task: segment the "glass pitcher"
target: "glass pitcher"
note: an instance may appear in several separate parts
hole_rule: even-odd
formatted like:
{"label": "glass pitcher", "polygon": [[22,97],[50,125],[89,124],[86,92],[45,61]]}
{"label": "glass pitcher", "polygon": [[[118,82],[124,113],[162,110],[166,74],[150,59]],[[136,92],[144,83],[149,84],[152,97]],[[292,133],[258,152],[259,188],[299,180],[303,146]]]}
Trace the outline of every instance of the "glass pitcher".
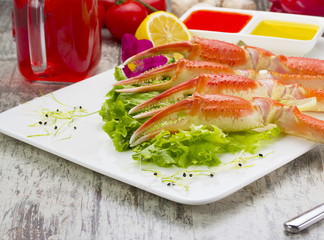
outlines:
{"label": "glass pitcher", "polygon": [[31,80],[54,82],[76,82],[94,74],[101,57],[101,26],[98,15],[98,0],[13,0],[13,26],[14,38],[16,42],[18,67],[21,73],[26,79]]}

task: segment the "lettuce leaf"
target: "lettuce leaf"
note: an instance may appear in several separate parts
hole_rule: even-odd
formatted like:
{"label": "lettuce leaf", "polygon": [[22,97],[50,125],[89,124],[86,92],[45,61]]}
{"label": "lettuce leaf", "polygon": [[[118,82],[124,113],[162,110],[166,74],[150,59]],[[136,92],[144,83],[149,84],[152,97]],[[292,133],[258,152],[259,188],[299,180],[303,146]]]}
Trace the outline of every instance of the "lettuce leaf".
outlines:
{"label": "lettuce leaf", "polygon": [[185,168],[192,165],[197,165],[216,166],[221,163],[218,157],[221,154],[226,152],[235,153],[243,150],[250,153],[254,153],[257,148],[262,144],[263,140],[268,140],[279,135],[280,133],[280,128],[276,127],[264,132],[248,131],[226,134],[215,126],[210,130],[203,126],[196,126],[192,125],[190,131],[179,131],[178,133],[172,134],[167,131],[163,131],[153,139],[138,146],[132,149],[136,152],[133,156],[134,160],[145,162],[151,162],[162,167],[169,167],[172,165]]}
{"label": "lettuce leaf", "polygon": [[[119,151],[125,151],[130,149],[129,144],[129,140],[132,135],[136,129],[142,125],[147,119],[141,119],[137,120],[133,118],[128,113],[129,110],[139,104],[159,94],[159,92],[141,93],[119,93],[115,91],[115,87],[107,93],[107,99],[103,104],[99,113],[105,123],[103,126],[103,130],[107,133],[112,140],[116,150]],[[115,72],[115,77],[117,81],[122,80],[126,78],[121,69],[116,67]]]}
{"label": "lettuce leaf", "polygon": [[115,67],[115,69],[114,76],[117,81],[121,81],[127,79],[127,78],[124,73],[122,69],[123,68],[117,67]]}

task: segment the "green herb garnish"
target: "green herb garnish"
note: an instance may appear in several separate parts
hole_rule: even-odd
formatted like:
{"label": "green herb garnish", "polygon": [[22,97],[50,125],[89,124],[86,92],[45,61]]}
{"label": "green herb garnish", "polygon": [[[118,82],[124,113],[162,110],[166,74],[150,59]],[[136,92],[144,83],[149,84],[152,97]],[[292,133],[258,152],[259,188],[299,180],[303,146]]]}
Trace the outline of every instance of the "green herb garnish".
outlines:
{"label": "green herb garnish", "polygon": [[161,183],[165,183],[169,186],[173,186],[175,185],[182,188],[186,191],[189,191],[190,181],[199,176],[212,177],[216,176],[219,171],[227,169],[231,169],[246,168],[254,165],[246,165],[247,162],[255,159],[267,157],[267,156],[272,153],[262,154],[261,153],[247,156],[244,156],[244,151],[241,151],[231,162],[222,163],[215,167],[202,169],[203,168],[197,169],[182,169],[172,174],[167,174],[160,170],[153,168],[142,168],[143,171],[153,173],[153,175],[160,179]]}
{"label": "green herb garnish", "polygon": [[[36,107],[40,112],[40,120],[33,124],[29,125],[31,127],[41,127],[44,133],[29,135],[26,137],[33,137],[48,136],[52,135],[54,138],[61,133],[67,127],[72,127],[76,130],[76,126],[72,124],[74,124],[76,120],[82,117],[86,117],[98,113],[99,111],[88,113],[86,109],[81,106],[76,106],[72,107],[65,104],[61,102],[55,97],[53,93],[49,96],[58,104],[59,104],[60,108],[51,109],[47,108],[40,108]],[[71,138],[71,135],[58,139],[60,140],[65,140]]]}

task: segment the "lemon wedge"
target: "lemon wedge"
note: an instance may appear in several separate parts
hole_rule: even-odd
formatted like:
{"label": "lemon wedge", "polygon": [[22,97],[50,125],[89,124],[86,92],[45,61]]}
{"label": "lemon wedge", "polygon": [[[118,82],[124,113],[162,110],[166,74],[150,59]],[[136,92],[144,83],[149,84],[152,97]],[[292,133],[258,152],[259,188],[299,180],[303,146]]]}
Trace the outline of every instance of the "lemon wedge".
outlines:
{"label": "lemon wedge", "polygon": [[310,97],[312,98],[308,98],[296,100],[285,100],[280,102],[282,103],[289,106],[295,106],[301,111],[310,111],[314,110],[315,105],[316,107],[317,101],[316,97]]}
{"label": "lemon wedge", "polygon": [[135,36],[138,39],[146,39],[150,40],[153,44],[153,46],[157,46],[169,43],[188,40],[191,38],[191,34],[185,25],[174,15],[170,13],[163,11],[159,11],[151,14],[145,18],[136,31]]}

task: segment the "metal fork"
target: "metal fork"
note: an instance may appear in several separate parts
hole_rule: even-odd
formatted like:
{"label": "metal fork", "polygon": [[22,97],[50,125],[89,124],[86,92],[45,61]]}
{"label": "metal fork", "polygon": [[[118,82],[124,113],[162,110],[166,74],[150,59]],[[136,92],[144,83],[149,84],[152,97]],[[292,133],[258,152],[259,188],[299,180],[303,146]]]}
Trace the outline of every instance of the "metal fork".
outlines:
{"label": "metal fork", "polygon": [[291,233],[298,233],[302,231],[317,222],[323,219],[324,219],[324,203],[321,204],[285,222],[284,225],[285,230]]}

